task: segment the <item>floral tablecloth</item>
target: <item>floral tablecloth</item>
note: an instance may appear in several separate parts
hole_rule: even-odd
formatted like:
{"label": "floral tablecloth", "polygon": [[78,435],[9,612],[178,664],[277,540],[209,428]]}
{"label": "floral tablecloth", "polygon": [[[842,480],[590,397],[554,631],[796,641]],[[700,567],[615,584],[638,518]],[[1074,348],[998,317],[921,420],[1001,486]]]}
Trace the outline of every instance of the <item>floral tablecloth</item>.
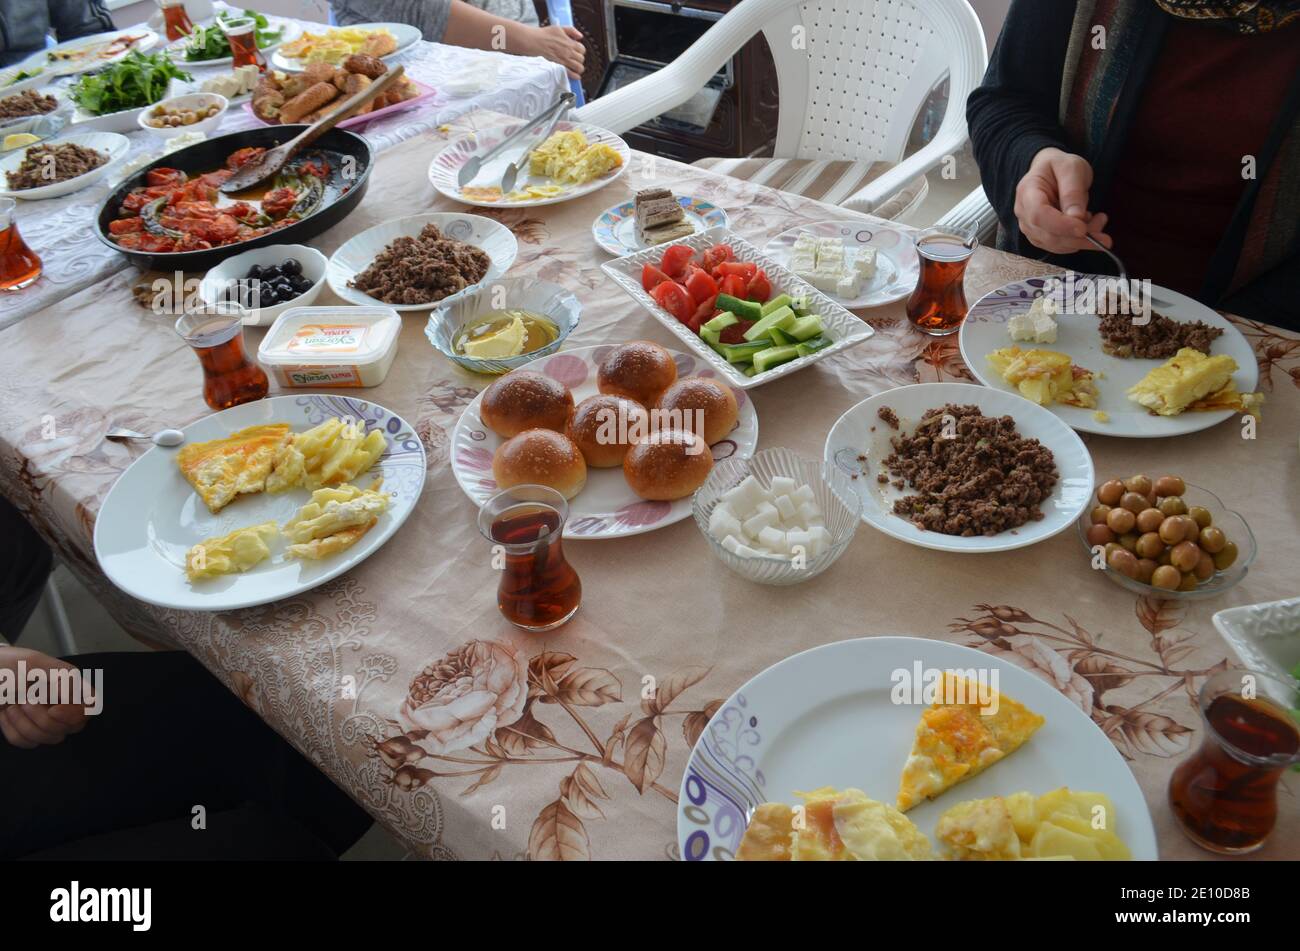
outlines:
{"label": "floral tablecloth", "polygon": [[[376,120],[358,129],[378,152],[401,142],[429,131],[471,111],[485,109],[517,117],[535,116],[569,87],[564,68],[545,60],[421,41],[392,61],[403,66],[413,79],[436,90],[434,97],[411,108]],[[43,260],[44,274],[34,285],[16,292],[0,293],[0,328],[12,324],[126,267],[126,259],[95,237],[96,210],[121,177],[117,169],[141,156],[162,155],[162,139],[133,127],[129,154],[98,183],[65,197],[18,203],[17,220],[21,234]],[[260,127],[261,123],[239,103],[230,107],[218,128],[209,137]],[[197,83],[230,69],[223,67],[184,67]],[[463,88],[479,90],[455,96],[442,87],[453,79],[464,81],[473,80]],[[304,28],[320,30],[322,25],[300,21]],[[63,129],[63,136],[78,131],[74,124]]]}
{"label": "floral tablecloth", "polygon": [[[416,511],[389,543],[357,569],[311,592],[260,608],[214,615],[154,609],[115,592],[96,568],[91,541],[96,512],[116,477],[143,450],[102,441],[107,427],[183,425],[204,416],[198,365],[169,324],[135,303],[128,269],[0,333],[0,490],[20,506],[125,627],[147,640],[181,644],[417,853],[431,858],[675,858],[676,793],[689,750],[713,711],[749,677],[792,652],[852,637],[905,634],[967,644],[1028,669],[1056,686],[1096,722],[1130,764],[1148,799],[1163,856],[1205,858],[1175,827],[1164,797],[1172,767],[1202,738],[1193,696],[1206,674],[1234,661],[1209,619],[1218,608],[1296,595],[1300,516],[1293,488],[1299,475],[1300,338],[1245,321],[1236,321],[1256,349],[1267,402],[1257,439],[1246,442],[1233,422],[1177,439],[1142,441],[1085,436],[1100,474],[1176,471],[1239,509],[1259,535],[1260,557],[1243,583],[1217,601],[1186,605],[1136,598],[1093,571],[1071,531],[1023,551],[962,557],[913,547],[863,527],[834,568],[797,588],[749,585],[716,562],[692,521],[616,541],[570,541],[565,549],[583,579],[584,603],[573,623],[541,637],[524,634],[498,616],[489,548],[475,529],[475,511],[448,469],[449,431],[484,381],[449,364],[425,342],[423,313],[406,316],[397,360],[383,385],[365,394],[413,422],[428,449],[428,481]],[[540,209],[489,211],[520,240],[512,273],[568,285],[585,307],[572,347],[645,338],[672,345],[670,336],[603,275],[589,226],[601,211],[654,181],[727,208],[734,229],[758,245],[793,225],[854,216],[811,201],[662,160],[650,164],[637,156],[627,177],[585,198]],[[865,314],[878,333],[862,346],[750,392],[760,420],[760,448],[784,446],[819,459],[826,433],[842,412],[868,395],[905,383],[969,378],[953,340],[930,340],[911,331],[899,303]],[[419,135],[382,153],[367,200],[316,242],[325,252],[378,221],[451,205],[431,191],[424,170],[445,136]],[[971,299],[1005,282],[1044,272],[1032,262],[984,248],[975,256],[966,281]],[[1281,825],[1258,856],[1300,858],[1299,776],[1287,775],[1280,794]],[[647,676],[658,683],[654,701],[641,700]],[[459,127],[496,120],[477,113]]]}

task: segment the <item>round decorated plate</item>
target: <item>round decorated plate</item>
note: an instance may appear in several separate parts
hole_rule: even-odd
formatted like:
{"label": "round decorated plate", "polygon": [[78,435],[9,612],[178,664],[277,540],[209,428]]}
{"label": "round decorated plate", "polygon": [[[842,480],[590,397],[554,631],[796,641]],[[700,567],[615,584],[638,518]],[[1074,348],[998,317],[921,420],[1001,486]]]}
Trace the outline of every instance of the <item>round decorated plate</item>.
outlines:
{"label": "round decorated plate", "polygon": [[[607,209],[593,222],[592,229],[593,237],[597,245],[610,254],[620,256],[649,248],[637,236],[634,214],[635,201],[627,201]],[[691,196],[677,196],[677,201],[682,207],[687,221],[691,223],[697,233],[713,227],[728,227],[729,221],[727,213],[707,200]]]}
{"label": "round decorated plate", "polygon": [[914,676],[914,671],[984,671],[989,685],[1045,717],[1045,723],[1022,747],[977,776],[908,811],[907,815],[938,851],[933,835],[939,817],[958,802],[1025,791],[1039,795],[1061,787],[1106,794],[1116,808],[1115,831],[1137,861],[1158,859],[1154,826],[1142,791],[1118,750],[1087,713],[1053,685],[1016,665],[971,648],[932,639],[886,636],[835,642],[791,656],[750,679],[713,715],[693,750],[681,782],[677,826],[680,855],[687,861],[723,861],[733,859],[754,809],[763,802],[799,803],[795,793],[825,786],[860,789],[870,798],[893,805],[924,704],[894,701],[898,676]]}
{"label": "round decorated plate", "polygon": [[[303,29],[297,22],[274,16],[267,16],[268,24],[267,29],[280,31],[280,38],[265,47],[259,47],[259,52],[266,57],[272,56],[282,43],[289,42],[301,35]],[[231,55],[212,59],[190,60],[185,59],[185,51],[188,45],[188,38],[184,37],[173,42],[166,48],[168,56],[182,67],[204,67],[228,65],[234,61]],[[221,29],[214,18],[197,25],[207,28]]]}
{"label": "round decorated plate", "polygon": [[132,51],[143,53],[153,48],[159,41],[158,33],[143,26],[134,28],[108,32],[69,40],[35,54],[24,61],[23,68],[43,67],[47,76],[70,76],[115,63]]}
{"label": "round decorated plate", "polygon": [[[1157,416],[1127,397],[1127,390],[1164,361],[1156,359],[1118,358],[1103,351],[1097,318],[1088,303],[1097,296],[1087,280],[1064,284],[1062,294],[1073,290],[1072,304],[1056,317],[1058,333],[1055,343],[1032,344],[1012,342],[1006,324],[1012,316],[1027,311],[1053,280],[1052,276],[1012,282],[983,296],[971,309],[959,332],[959,345],[963,359],[975,377],[986,386],[1008,392],[1017,392],[988,364],[987,355],[995,350],[1013,346],[1044,349],[1068,354],[1075,365],[1097,374],[1098,399],[1096,408],[1082,408],[1056,403],[1044,407],[1076,430],[1119,437],[1159,437],[1185,434],[1206,429],[1237,415],[1232,409],[1209,412],[1187,411],[1173,417]],[[1232,377],[1239,393],[1252,393],[1258,382],[1258,364],[1251,345],[1229,320],[1196,300],[1163,287],[1152,286],[1152,310],[1176,321],[1200,321],[1224,332],[1211,345],[1210,355],[1226,354],[1234,359],[1238,368]],[[1105,414],[1105,422],[1096,418],[1097,411]]]}
{"label": "round decorated plate", "polygon": [[[965,383],[924,383],[895,388],[868,398],[846,411],[832,427],[824,448],[824,459],[849,474],[853,487],[863,501],[862,520],[885,534],[920,547],[961,553],[1000,552],[1032,545],[1069,528],[1089,504],[1094,485],[1094,468],[1089,452],[1077,434],[1049,411],[1016,394]],[[916,491],[879,483],[883,460],[892,452],[891,436],[912,432],[926,411],[950,404],[978,406],[983,416],[1011,416],[1021,437],[1038,439],[1053,454],[1059,477],[1050,496],[1039,505],[1044,518],[989,536],[963,537],[925,530],[892,511],[895,500]],[[892,409],[900,424],[897,432],[878,416],[882,408]]]}
{"label": "round decorated plate", "polygon": [[[475,179],[463,190],[457,181],[458,172],[474,155],[486,152],[498,145],[524,124],[523,120],[469,133],[451,141],[432,161],[429,167],[429,179],[437,191],[454,201],[482,207],[531,207],[559,203],[591,193],[612,182],[625,172],[631,159],[631,153],[626,141],[612,132],[584,122],[560,121],[555,128],[557,132],[580,130],[590,144],[606,144],[617,152],[622,162],[617,167],[594,179],[579,185],[561,185],[548,177],[531,175],[526,166],[520,170],[514,192],[540,187],[545,193],[508,200],[503,196],[489,197],[466,189],[498,189],[507,167],[541,142],[534,137],[526,136],[483,165]],[[550,188],[559,188],[558,193],[548,194]]]}
{"label": "round decorated plate", "polygon": [[[353,304],[389,306],[399,311],[428,310],[437,306],[444,306],[473,293],[483,284],[500,278],[515,261],[518,243],[510,229],[491,219],[476,215],[455,213],[429,213],[399,219],[374,226],[347,241],[329,259],[326,276],[331,289],[341,298]],[[415,304],[387,304],[347,284],[365,270],[386,247],[399,237],[416,237],[427,224],[434,224],[447,237],[473,245],[483,250],[491,260],[488,272],[481,280],[439,300]]]}
{"label": "round decorated plate", "polygon": [[[693,499],[689,496],[672,502],[643,500],[628,487],[621,468],[588,468],[587,482],[582,491],[569,502],[570,515],[565,528],[565,538],[600,539],[624,537],[652,531],[691,517]],[[465,408],[452,434],[452,468],[460,486],[476,505],[481,506],[498,490],[491,471],[494,453],[503,440],[485,426],[479,413],[481,393]],[[612,344],[564,351],[526,364],[524,368],[549,376],[571,389],[575,404],[597,393],[596,369],[613,348]],[[755,451],[759,425],[755,409],[743,390],[732,387],[740,411],[737,425],[727,437],[711,446],[714,462],[729,458],[748,458]],[[693,376],[713,378],[726,385],[709,365],[689,354],[671,351],[680,379]]]}
{"label": "round decorated plate", "polygon": [[800,234],[807,233],[819,238],[839,237],[847,248],[873,248],[876,252],[876,273],[861,286],[861,293],[855,298],[846,298],[827,292],[829,297],[850,309],[857,309],[881,306],[907,297],[915,288],[919,274],[919,260],[912,239],[902,230],[885,225],[873,226],[861,221],[827,221],[795,227],[774,237],[765,247],[766,254],[788,269],[792,249]]}
{"label": "round decorated plate", "polygon": [[[310,63],[298,58],[287,55],[283,47],[290,42],[296,42],[309,34],[318,38],[331,33],[338,34],[344,31],[370,31],[387,30],[393,37],[397,45],[395,49],[379,58],[385,61],[391,61],[412,47],[422,39],[422,34],[419,28],[406,23],[392,22],[371,22],[342,27],[320,24],[320,33],[309,27],[292,40],[287,39],[282,41],[269,58],[272,66],[276,69],[287,72],[303,72]],[[338,63],[346,57],[339,56]]]}
{"label": "round decorated plate", "polygon": [[[45,145],[71,144],[94,150],[107,157],[107,161],[82,174],[53,183],[32,188],[11,190],[0,185],[0,197],[8,197],[26,200],[38,200],[60,197],[77,191],[94,183],[103,177],[116,162],[127,154],[130,148],[130,141],[123,135],[111,132],[78,132],[33,144]],[[0,155],[0,183],[7,181],[7,174],[18,170],[25,159],[29,146]]]}
{"label": "round decorated plate", "polygon": [[248,571],[189,583],[185,573],[187,551],[202,540],[272,520],[284,525],[311,498],[304,488],[277,494],[259,493],[240,497],[213,515],[181,474],[175,460],[179,448],[152,447],[121,475],[105,500],[94,527],[95,555],[110,580],[125,592],[151,604],[184,610],[232,610],[275,601],[312,589],[359,564],[385,544],[411,513],[423,488],[426,470],[423,444],[408,423],[385,407],[353,397],[308,394],[264,399],[215,413],[184,428],[187,444],[224,437],[249,426],[288,422],[293,432],[303,432],[331,417],[350,418],[366,428],[383,432],[388,446],[376,464],[353,483],[364,489],[378,476],[393,500],[376,525],[348,549],[320,560],[299,560],[285,557],[282,539],[272,544],[273,557]]}

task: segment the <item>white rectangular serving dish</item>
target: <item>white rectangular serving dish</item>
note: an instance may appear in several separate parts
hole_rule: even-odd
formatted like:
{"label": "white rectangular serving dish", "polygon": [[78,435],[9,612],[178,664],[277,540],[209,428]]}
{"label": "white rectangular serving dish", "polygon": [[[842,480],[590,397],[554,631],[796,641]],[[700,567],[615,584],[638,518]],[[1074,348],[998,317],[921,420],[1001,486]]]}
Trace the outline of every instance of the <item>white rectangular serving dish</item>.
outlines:
{"label": "white rectangular serving dish", "polygon": [[1230,608],[1217,612],[1212,619],[1216,628],[1236,653],[1245,667],[1288,677],[1300,664],[1300,597]]}
{"label": "white rectangular serving dish", "polygon": [[[622,288],[699,357],[707,362],[732,386],[743,389],[753,388],[799,371],[826,357],[854,346],[870,338],[875,333],[871,326],[798,277],[735,233],[723,227],[715,227],[681,240],[645,249],[605,263],[602,267]],[[658,265],[666,248],[674,244],[685,245],[698,252],[718,243],[730,244],[738,261],[754,263],[766,272],[772,284],[774,294],[787,293],[796,298],[804,298],[812,311],[821,315],[825,332],[834,342],[823,350],[785,363],[752,377],[746,376],[729,363],[700,337],[657,305],[641,284],[641,270],[646,263]]]}

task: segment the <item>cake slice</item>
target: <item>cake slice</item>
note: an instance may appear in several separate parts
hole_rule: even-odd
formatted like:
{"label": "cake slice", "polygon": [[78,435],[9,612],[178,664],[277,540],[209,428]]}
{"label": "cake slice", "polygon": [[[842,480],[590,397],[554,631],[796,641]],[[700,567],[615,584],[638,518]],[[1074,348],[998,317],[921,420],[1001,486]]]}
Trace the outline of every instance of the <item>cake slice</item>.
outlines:
{"label": "cake slice", "polygon": [[636,194],[634,205],[634,215],[637,238],[646,245],[658,244],[694,233],[694,226],[685,219],[685,214],[679,202],[668,189],[644,189]]}

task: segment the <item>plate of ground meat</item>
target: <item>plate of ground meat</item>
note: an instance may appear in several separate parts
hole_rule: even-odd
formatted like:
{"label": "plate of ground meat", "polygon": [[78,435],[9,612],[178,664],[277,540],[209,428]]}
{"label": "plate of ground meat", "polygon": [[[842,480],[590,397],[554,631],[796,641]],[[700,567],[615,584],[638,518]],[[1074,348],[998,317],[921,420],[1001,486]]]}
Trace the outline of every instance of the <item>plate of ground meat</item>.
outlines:
{"label": "plate of ground meat", "polygon": [[[1238,393],[1254,393],[1258,378],[1257,361],[1251,347],[1240,331],[1226,318],[1194,299],[1165,288],[1152,286],[1151,295],[1161,302],[1135,320],[1131,310],[1121,307],[1091,279],[1081,275],[1072,282],[1059,283],[1065,274],[1017,281],[994,290],[975,303],[958,335],[962,356],[975,377],[984,385],[1009,392],[1017,390],[989,363],[988,354],[1004,348],[1038,349],[1067,354],[1075,366],[1094,373],[1098,393],[1095,408],[1054,402],[1045,407],[1078,431],[1132,438],[1174,436],[1206,429],[1236,415],[1232,409],[1198,411],[1190,409],[1175,416],[1158,416],[1128,397],[1128,390],[1184,347],[1212,356],[1229,355],[1238,367],[1232,378]],[[1008,325],[1012,318],[1029,312],[1039,297],[1046,297],[1057,328],[1054,342],[1013,341]]]}
{"label": "plate of ground meat", "polygon": [[75,134],[34,144],[0,157],[0,196],[33,200],[59,197],[79,190],[97,181],[113,163],[125,155],[129,148],[129,141],[125,136],[115,133],[92,132]]}
{"label": "plate of ground meat", "polygon": [[926,548],[958,552],[997,552],[1033,545],[1068,528],[1088,506],[1095,476],[1090,454],[1078,435],[1055,415],[1020,396],[973,384],[931,383],[900,387],[874,396],[849,409],[833,426],[825,444],[824,459],[847,473],[863,502],[863,521],[887,535]]}
{"label": "plate of ground meat", "polygon": [[47,115],[66,109],[71,103],[62,92],[52,87],[41,89],[29,89],[10,94],[0,89],[0,129],[16,122],[38,116]]}
{"label": "plate of ground meat", "polygon": [[473,293],[481,284],[502,277],[517,257],[517,241],[509,229],[495,221],[478,215],[450,213],[429,213],[380,224],[350,239],[330,257],[326,277],[333,291],[347,301],[361,305],[385,304],[397,310],[427,310]]}

